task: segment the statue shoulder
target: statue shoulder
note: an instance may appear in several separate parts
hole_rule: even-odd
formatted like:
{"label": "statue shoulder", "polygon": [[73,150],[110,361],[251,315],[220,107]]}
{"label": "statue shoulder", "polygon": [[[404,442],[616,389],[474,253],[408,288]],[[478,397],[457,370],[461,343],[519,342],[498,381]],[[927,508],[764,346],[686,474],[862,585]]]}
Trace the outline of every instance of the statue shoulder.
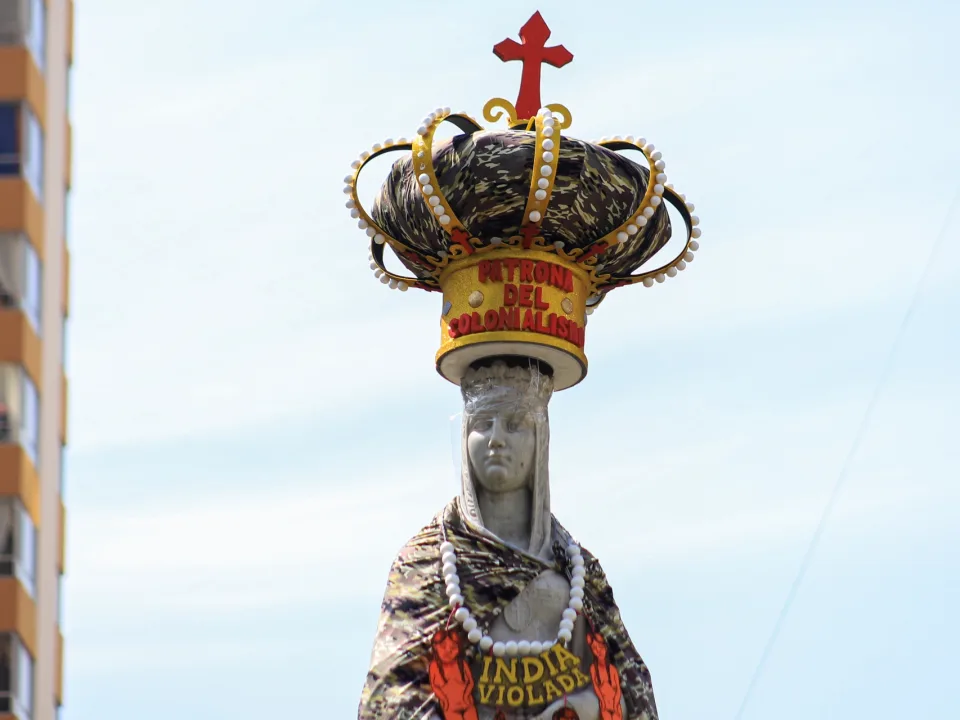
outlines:
{"label": "statue shoulder", "polygon": [[439,562],[440,556],[441,530],[441,524],[450,514],[451,505],[448,505],[433,517],[431,521],[424,526],[405,543],[394,556],[391,572],[406,571]]}
{"label": "statue shoulder", "polygon": [[597,556],[592,553],[589,549],[577,541],[570,532],[566,530],[554,516],[555,536],[559,545],[564,547],[571,543],[576,543],[580,548],[587,570],[587,581],[593,590],[595,594],[612,595],[612,591],[603,568]]}

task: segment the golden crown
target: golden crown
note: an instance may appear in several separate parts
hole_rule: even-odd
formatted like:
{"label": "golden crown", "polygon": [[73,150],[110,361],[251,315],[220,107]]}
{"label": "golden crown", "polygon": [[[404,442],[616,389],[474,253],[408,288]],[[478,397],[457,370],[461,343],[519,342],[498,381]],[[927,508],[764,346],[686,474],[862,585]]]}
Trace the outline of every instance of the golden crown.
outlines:
{"label": "golden crown", "polygon": [[[443,293],[440,348],[435,358],[440,374],[458,385],[468,367],[493,356],[523,356],[545,362],[553,372],[555,389],[562,390],[579,382],[588,370],[583,341],[587,317],[613,288],[640,283],[648,287],[682,271],[693,259],[700,233],[693,206],[668,183],[661,154],[643,138],[617,136],[591,143],[560,135],[571,125],[571,113],[559,103],[541,106],[539,85],[542,62],[560,68],[574,58],[563,46],[545,46],[551,32],[538,12],[520,30],[521,43],[507,38],[493,48],[502,61],[522,60],[523,70],[517,105],[499,97],[489,101],[482,111],[487,123],[507,119],[507,130],[486,130],[466,113],[439,108],[425,118],[412,141],[387,139],[359,156],[345,180],[346,206],[370,239],[370,265],[381,282],[404,292],[410,287]],[[369,214],[359,202],[357,176],[370,160],[398,150],[409,153],[394,164]],[[655,270],[633,274],[667,244],[673,231],[664,201],[676,208],[686,224],[687,240],[681,252]],[[412,276],[397,275],[384,266],[384,247],[389,246]],[[446,121],[462,132],[449,140],[434,141],[435,131]],[[617,151],[638,150],[646,162],[636,164]]]}

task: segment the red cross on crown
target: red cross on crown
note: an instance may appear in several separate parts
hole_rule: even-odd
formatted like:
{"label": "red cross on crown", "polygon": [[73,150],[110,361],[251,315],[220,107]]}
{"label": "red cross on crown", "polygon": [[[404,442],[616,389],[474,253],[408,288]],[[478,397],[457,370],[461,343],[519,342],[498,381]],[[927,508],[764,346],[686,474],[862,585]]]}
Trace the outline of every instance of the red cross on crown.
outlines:
{"label": "red cross on crown", "polygon": [[522,61],[522,71],[520,88],[515,110],[517,120],[528,120],[534,117],[542,106],[540,101],[541,69],[544,63],[559,68],[573,61],[573,55],[562,45],[547,47],[546,43],[552,33],[538,11],[520,28],[521,44],[508,37],[493,47],[494,54],[504,62]]}

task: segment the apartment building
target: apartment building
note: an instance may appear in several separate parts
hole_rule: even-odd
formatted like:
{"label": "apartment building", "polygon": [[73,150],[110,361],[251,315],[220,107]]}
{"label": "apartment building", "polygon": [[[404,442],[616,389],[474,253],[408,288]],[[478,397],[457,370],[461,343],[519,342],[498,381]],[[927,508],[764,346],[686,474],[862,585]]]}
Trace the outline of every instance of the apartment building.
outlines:
{"label": "apartment building", "polygon": [[61,592],[64,563],[65,512],[61,496],[66,425],[67,380],[64,365],[65,332],[69,293],[69,254],[66,241],[66,223],[71,171],[71,129],[68,112],[69,82],[73,48],[73,0],[0,0],[0,720],[55,720],[62,702],[63,640],[60,625]]}

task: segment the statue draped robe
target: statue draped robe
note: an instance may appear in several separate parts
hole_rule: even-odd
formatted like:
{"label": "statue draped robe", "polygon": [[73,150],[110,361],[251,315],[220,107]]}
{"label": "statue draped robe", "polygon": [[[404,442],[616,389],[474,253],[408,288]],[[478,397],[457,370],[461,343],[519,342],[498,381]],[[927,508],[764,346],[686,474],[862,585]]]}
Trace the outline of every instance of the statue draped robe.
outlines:
{"label": "statue draped robe", "polygon": [[[521,552],[471,528],[462,520],[456,498],[428,525],[403,547],[393,564],[382,606],[376,641],[359,708],[358,720],[440,720],[443,715],[430,683],[431,642],[435,634],[447,626],[451,612],[440,570],[441,521],[445,527],[447,539],[456,546],[461,587],[465,602],[482,627],[489,624],[537,575],[550,568],[563,572],[564,549],[572,538],[556,520],[552,519],[556,563],[550,564]],[[584,612],[596,631],[606,640],[610,660],[618,673],[626,708],[624,720],[658,720],[649,672],[627,634],[609,584],[597,560],[585,549],[581,549],[586,565]]]}

